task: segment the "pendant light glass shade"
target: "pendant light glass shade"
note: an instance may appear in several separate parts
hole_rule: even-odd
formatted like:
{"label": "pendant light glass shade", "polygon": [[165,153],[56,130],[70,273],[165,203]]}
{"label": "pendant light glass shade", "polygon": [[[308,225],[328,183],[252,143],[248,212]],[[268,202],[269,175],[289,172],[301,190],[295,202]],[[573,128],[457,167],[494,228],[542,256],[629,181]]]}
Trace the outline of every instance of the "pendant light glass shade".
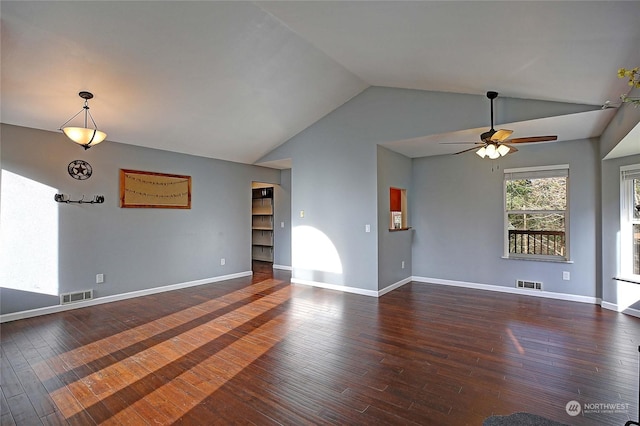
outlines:
{"label": "pendant light glass shade", "polygon": [[79,127],[66,127],[62,129],[62,130],[68,138],[76,143],[81,145],[87,148],[91,146],[97,145],[105,139],[107,135],[103,132],[96,129],[92,129]]}
{"label": "pendant light glass shade", "polygon": [[[63,124],[60,128],[70,140],[82,146],[86,150],[93,146],[98,144],[106,139],[107,134],[97,129],[97,126],[90,112],[89,111],[88,100],[93,98],[93,94],[89,92],[83,91],[78,95],[85,100],[83,108],[77,113]],[[80,114],[84,112],[84,127],[65,126]],[[94,128],[87,127],[89,117]]]}
{"label": "pendant light glass shade", "polygon": [[[493,159],[498,157],[500,156],[498,155],[496,151],[496,148],[494,144],[490,143],[486,146],[486,154],[488,157]],[[497,157],[496,157],[496,153],[497,155]]]}
{"label": "pendant light glass shade", "polygon": [[486,148],[484,146],[482,147],[476,151],[476,154],[482,158],[486,158],[484,157],[488,154],[486,154]]}
{"label": "pendant light glass shade", "polygon": [[510,149],[508,146],[504,145],[500,145],[497,149],[497,150],[500,155],[500,156],[504,156],[509,153]]}

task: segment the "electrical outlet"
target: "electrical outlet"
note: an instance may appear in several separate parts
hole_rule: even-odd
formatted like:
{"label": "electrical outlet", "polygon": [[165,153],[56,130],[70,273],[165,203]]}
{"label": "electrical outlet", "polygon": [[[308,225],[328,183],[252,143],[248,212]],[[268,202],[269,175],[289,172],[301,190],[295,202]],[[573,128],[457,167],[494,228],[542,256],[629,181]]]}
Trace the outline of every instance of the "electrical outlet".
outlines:
{"label": "electrical outlet", "polygon": [[304,218],[304,210],[300,210],[300,218]]}
{"label": "electrical outlet", "polygon": [[285,227],[285,222],[281,222],[280,227],[283,228]]}
{"label": "electrical outlet", "polygon": [[568,271],[563,271],[563,276],[562,274],[563,280],[570,280],[570,272]]}
{"label": "electrical outlet", "polygon": [[370,224],[366,224],[365,227],[365,232],[369,233],[370,231]]}
{"label": "electrical outlet", "polygon": [[96,274],[96,282],[97,284],[104,283],[104,274]]}
{"label": "electrical outlet", "polygon": [[401,264],[402,269],[406,268],[405,267],[405,261],[402,261]]}
{"label": "electrical outlet", "polygon": [[220,265],[223,266],[227,263],[226,262],[225,258],[221,258],[220,261]]}

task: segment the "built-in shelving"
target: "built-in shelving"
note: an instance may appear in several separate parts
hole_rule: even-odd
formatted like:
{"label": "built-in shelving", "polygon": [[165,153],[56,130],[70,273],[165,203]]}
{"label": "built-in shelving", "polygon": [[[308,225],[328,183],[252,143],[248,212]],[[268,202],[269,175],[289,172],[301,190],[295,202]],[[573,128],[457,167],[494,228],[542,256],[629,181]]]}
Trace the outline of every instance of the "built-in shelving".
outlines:
{"label": "built-in shelving", "polygon": [[262,261],[273,262],[273,230],[274,226],[273,217],[273,187],[261,187],[252,189],[252,259]]}

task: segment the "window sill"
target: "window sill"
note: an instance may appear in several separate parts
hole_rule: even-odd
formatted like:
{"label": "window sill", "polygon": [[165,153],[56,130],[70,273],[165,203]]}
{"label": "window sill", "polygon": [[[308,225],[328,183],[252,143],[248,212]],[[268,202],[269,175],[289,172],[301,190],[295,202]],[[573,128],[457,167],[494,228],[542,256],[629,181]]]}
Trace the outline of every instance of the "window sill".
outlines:
{"label": "window sill", "polygon": [[514,257],[505,256],[501,256],[502,259],[511,260],[533,261],[540,262],[560,263],[565,264],[572,264],[575,262],[571,260],[552,259],[536,258]]}
{"label": "window sill", "polygon": [[403,231],[407,231],[412,229],[412,227],[406,227],[404,228],[388,228],[389,232]]}

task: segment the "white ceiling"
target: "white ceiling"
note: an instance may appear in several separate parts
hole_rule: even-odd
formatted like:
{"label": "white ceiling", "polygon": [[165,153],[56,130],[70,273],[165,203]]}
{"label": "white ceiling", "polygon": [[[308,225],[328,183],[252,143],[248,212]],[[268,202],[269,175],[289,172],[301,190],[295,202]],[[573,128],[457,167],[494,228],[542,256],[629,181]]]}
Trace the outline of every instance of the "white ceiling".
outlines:
{"label": "white ceiling", "polygon": [[[54,131],[83,106],[78,91],[91,90],[96,97],[89,104],[99,127],[108,133],[107,140],[251,164],[371,85],[485,95],[486,90],[497,90],[501,96],[593,105],[616,99],[629,88],[616,76],[617,68],[640,66],[640,1],[501,2],[412,2],[390,1],[319,2],[303,1],[269,2],[135,2],[63,2],[1,1],[0,10],[2,25],[1,120],[6,123]],[[616,111],[607,109],[508,125],[519,137],[547,133],[550,124],[561,141],[598,136]],[[477,139],[478,128],[451,135],[429,135],[409,141],[389,141],[389,147],[412,157],[450,153],[459,148],[438,143],[444,140]]]}

